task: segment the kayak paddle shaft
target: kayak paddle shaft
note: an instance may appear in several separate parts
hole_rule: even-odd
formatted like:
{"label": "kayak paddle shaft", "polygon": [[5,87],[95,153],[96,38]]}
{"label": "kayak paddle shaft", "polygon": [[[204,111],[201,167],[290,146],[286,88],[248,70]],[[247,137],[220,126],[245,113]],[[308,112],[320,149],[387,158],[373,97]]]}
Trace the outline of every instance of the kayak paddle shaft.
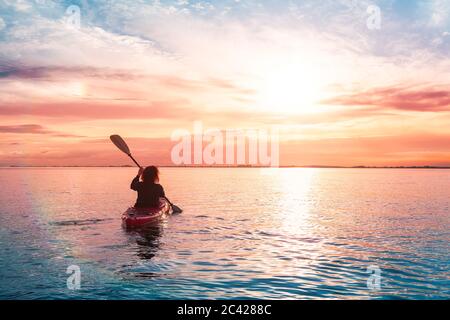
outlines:
{"label": "kayak paddle shaft", "polygon": [[131,154],[128,154],[128,155],[139,168],[141,168],[140,164],[135,160]]}

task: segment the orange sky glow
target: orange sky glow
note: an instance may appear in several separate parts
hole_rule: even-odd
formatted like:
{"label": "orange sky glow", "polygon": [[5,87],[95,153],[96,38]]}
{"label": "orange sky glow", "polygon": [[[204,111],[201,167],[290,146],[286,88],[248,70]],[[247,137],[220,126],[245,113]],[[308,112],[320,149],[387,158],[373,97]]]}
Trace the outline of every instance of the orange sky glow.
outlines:
{"label": "orange sky glow", "polygon": [[[450,56],[441,51],[449,37],[444,33],[449,24],[444,24],[417,31],[402,25],[392,8],[387,8],[381,30],[366,29],[364,15],[343,20],[349,13],[332,15],[326,25],[309,19],[300,19],[293,10],[273,13],[261,12],[251,17],[195,14],[180,10],[170,10],[164,4],[122,7],[116,4],[99,20],[97,8],[84,8],[87,13],[80,28],[69,27],[58,15],[58,9],[47,15],[33,7],[22,12],[29,18],[18,17],[15,24],[4,17],[5,25],[0,32],[0,165],[114,165],[133,164],[109,142],[109,134],[119,134],[126,138],[136,157],[146,164],[171,165],[170,152],[175,143],[169,138],[175,129],[192,130],[194,121],[201,121],[206,128],[241,129],[280,128],[280,165],[393,166],[450,166]],[[427,39],[425,32],[436,34],[428,42],[415,36],[415,32]],[[1,12],[16,12],[14,8],[3,7]],[[399,35],[400,28],[406,28],[405,34]],[[129,20],[126,10],[134,17]]]}

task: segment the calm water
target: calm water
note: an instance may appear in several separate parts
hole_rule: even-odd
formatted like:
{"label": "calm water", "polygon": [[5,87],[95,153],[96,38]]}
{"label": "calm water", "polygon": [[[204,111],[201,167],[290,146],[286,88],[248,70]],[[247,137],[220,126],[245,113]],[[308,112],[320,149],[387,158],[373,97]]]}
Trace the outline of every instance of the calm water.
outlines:
{"label": "calm water", "polygon": [[[127,187],[136,170],[129,168],[30,168],[26,169],[0,169],[0,299],[63,299],[72,298],[95,299],[253,298],[297,299],[340,298],[390,298],[423,299],[450,298],[449,242],[450,238],[450,170],[318,169],[162,169],[162,183],[173,202],[184,208],[182,215],[170,216],[158,226],[139,232],[126,231],[121,227],[120,214],[133,202],[135,194]],[[66,270],[69,265],[78,265],[81,269],[81,289],[75,292],[66,288]],[[368,290],[368,266],[375,266],[381,269],[380,290]]]}

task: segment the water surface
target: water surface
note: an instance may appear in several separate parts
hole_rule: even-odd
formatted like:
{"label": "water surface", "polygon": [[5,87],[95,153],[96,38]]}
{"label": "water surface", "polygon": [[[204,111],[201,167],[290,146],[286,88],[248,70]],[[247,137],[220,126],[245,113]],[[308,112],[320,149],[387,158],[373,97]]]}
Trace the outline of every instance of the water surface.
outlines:
{"label": "water surface", "polygon": [[[181,215],[168,217],[160,224],[143,231],[128,231],[121,228],[120,214],[134,201],[135,193],[128,188],[136,169],[126,168],[0,168],[0,299],[183,299],[214,298],[329,299],[425,299],[450,298],[449,243],[450,170],[376,169],[252,169],[248,168],[226,169],[162,168],[161,181],[172,201],[185,209]],[[70,264],[81,267],[81,290],[68,290],[66,269]],[[367,287],[367,267],[378,268],[381,272],[380,289]]]}

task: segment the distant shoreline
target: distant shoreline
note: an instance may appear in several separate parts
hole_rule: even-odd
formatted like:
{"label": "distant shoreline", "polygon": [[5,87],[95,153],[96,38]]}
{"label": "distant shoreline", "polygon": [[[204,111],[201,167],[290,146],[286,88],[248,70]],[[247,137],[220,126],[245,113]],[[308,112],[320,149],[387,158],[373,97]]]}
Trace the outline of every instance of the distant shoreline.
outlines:
{"label": "distant shoreline", "polygon": [[[213,168],[240,169],[244,168],[249,169],[279,168],[319,168],[328,169],[326,168],[335,169],[450,169],[450,166],[442,166],[444,167],[436,166],[313,166],[315,165],[307,166],[281,166],[277,167],[263,166],[181,166],[159,165],[158,168],[187,168],[208,169]],[[25,166],[11,165],[9,166],[0,166],[1,169],[8,168],[137,168],[131,165],[113,166]]]}

